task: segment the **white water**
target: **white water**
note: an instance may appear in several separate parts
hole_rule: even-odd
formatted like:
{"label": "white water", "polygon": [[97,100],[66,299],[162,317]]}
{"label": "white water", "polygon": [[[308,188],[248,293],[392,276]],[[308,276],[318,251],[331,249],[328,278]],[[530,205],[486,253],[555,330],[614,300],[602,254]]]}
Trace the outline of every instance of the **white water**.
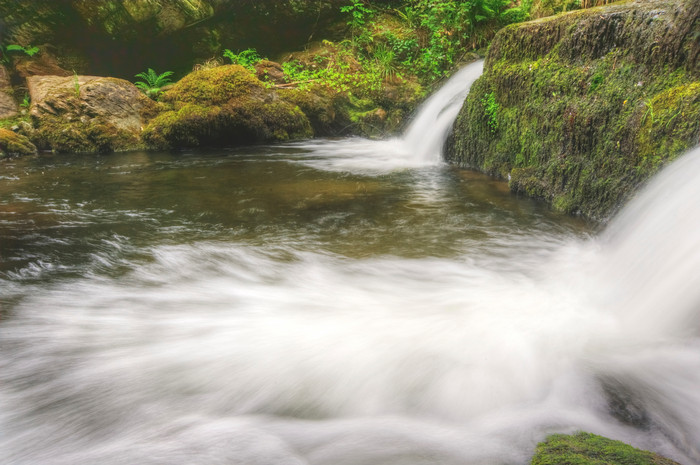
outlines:
{"label": "white water", "polygon": [[376,141],[358,138],[342,140],[330,145],[323,141],[313,141],[294,145],[312,151],[315,157],[306,160],[307,164],[317,168],[335,171],[346,171],[355,173],[384,174],[401,169],[419,168],[427,166],[433,166],[441,163],[443,146],[472,84],[483,73],[483,61],[479,61],[466,66],[453,75],[449,80],[420,106],[415,116],[401,137],[380,141]]}
{"label": "white water", "polygon": [[[662,172],[598,239],[553,241],[548,235],[531,235],[519,244],[497,243],[446,258],[405,258],[390,255],[356,258],[288,246],[216,241],[145,246],[150,261],[124,264],[131,270],[123,275],[100,274],[98,269],[78,277],[24,289],[9,318],[0,325],[0,458],[10,465],[213,464],[527,464],[536,443],[552,432],[590,431],[661,452],[686,464],[700,463],[700,345],[698,321],[700,301],[700,189],[692,177],[700,171],[700,148]],[[329,160],[333,142],[318,145],[309,160]],[[611,404],[637,424],[627,424],[611,413]]]}

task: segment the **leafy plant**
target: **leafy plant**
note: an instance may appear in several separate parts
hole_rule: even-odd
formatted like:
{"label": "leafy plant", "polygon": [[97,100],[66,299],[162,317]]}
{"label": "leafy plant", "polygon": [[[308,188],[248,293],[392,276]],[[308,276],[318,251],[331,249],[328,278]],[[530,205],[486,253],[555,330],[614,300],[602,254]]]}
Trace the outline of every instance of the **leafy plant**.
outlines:
{"label": "leafy plant", "polygon": [[360,28],[364,26],[368,18],[375,12],[370,8],[368,8],[362,0],[351,0],[351,4],[340,7],[340,11],[344,13],[351,13],[351,18],[347,24],[354,28]]}
{"label": "leafy plant", "polygon": [[9,56],[8,52],[19,52],[23,53],[28,56],[32,57],[40,51],[39,47],[33,46],[24,47],[20,45],[14,44],[10,44],[6,46],[0,46],[0,63],[5,64],[9,64]]}
{"label": "leafy plant", "polygon": [[397,72],[397,68],[395,64],[395,56],[394,52],[381,42],[380,44],[375,47],[373,57],[375,66],[380,76],[384,79],[388,79],[394,77]]}
{"label": "leafy plant", "polygon": [[231,61],[232,64],[237,64],[245,67],[251,71],[254,71],[254,67],[262,58],[255,49],[250,48],[237,53],[235,53],[228,49],[224,50],[223,56]]}
{"label": "leafy plant", "polygon": [[30,105],[31,105],[30,98],[28,94],[29,93],[25,93],[24,97],[22,101],[19,105],[21,108],[25,109],[29,109]]}
{"label": "leafy plant", "polygon": [[161,74],[156,73],[153,69],[149,68],[146,72],[142,72],[134,76],[143,79],[143,81],[136,81],[135,86],[141,90],[150,98],[157,99],[160,94],[162,87],[172,82],[170,78],[174,73],[171,71],[167,71]]}

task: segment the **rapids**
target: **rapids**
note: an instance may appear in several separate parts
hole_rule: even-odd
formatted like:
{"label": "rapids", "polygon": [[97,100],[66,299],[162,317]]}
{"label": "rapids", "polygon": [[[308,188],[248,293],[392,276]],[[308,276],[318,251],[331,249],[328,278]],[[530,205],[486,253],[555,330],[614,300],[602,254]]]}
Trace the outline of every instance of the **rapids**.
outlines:
{"label": "rapids", "polygon": [[424,126],[414,124],[403,138],[390,141],[332,140],[214,152],[166,154],[119,154],[98,158],[45,156],[7,162],[0,187],[0,458],[11,465],[164,464],[526,464],[537,443],[553,432],[589,431],[653,450],[687,464],[700,463],[700,341],[698,333],[700,294],[700,211],[694,174],[700,172],[700,148],[665,169],[603,232],[596,232],[579,220],[555,214],[535,202],[510,195],[504,183],[439,164],[439,142],[418,150],[410,135],[428,131],[445,112],[438,110]]}

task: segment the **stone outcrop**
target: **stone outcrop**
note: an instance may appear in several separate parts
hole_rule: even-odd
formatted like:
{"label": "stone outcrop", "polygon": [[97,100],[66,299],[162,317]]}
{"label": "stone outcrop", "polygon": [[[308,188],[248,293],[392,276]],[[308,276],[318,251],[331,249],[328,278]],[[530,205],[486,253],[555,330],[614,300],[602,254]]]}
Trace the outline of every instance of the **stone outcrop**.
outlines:
{"label": "stone outcrop", "polygon": [[150,118],[154,116],[157,111],[155,103],[149,99],[130,82],[119,79],[94,76],[31,76],[27,80],[32,103],[30,112],[36,128],[32,138],[40,149],[48,149],[59,152],[106,152],[132,150],[143,147],[140,136],[142,129]]}
{"label": "stone outcrop", "polygon": [[447,145],[447,157],[450,162],[510,179],[511,190],[547,200],[557,209],[600,219],[608,218],[639,185],[666,163],[700,141],[700,3],[695,0],[636,0],[617,3],[506,27],[497,34],[488,51],[484,75],[472,86]]}

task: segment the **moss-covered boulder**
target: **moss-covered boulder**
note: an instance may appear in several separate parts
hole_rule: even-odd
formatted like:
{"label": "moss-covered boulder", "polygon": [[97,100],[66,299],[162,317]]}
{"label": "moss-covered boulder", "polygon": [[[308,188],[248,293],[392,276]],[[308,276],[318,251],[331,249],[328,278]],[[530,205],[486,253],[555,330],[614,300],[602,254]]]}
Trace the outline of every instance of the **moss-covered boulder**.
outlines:
{"label": "moss-covered boulder", "polygon": [[556,434],[549,437],[537,446],[535,454],[532,459],[531,465],[679,465],[675,462],[652,452],[637,449],[624,443],[589,433],[580,432],[573,435]]}
{"label": "moss-covered boulder", "polygon": [[15,156],[35,154],[37,153],[37,148],[31,143],[29,139],[8,129],[0,128],[0,158],[3,158],[7,156]]}
{"label": "moss-covered boulder", "polygon": [[448,161],[507,178],[513,191],[549,200],[559,210],[601,219],[609,217],[639,184],[656,172],[661,166],[700,141],[700,3],[695,0],[638,0],[618,3],[507,27],[498,33],[489,50],[483,76],[473,85],[457,120],[454,132],[447,145]]}
{"label": "moss-covered boulder", "polygon": [[141,139],[142,127],[157,113],[156,104],[145,96],[132,83],[119,79],[94,76],[32,76],[27,81],[32,103],[30,111],[35,129],[31,135],[32,140],[39,148],[59,152],[102,152],[125,151],[144,148]]}
{"label": "moss-covered boulder", "polygon": [[162,148],[192,146],[214,146],[239,145],[263,142],[275,142],[312,137],[312,130],[308,120],[299,107],[280,99],[274,91],[266,86],[244,67],[236,65],[228,65],[192,72],[164,93],[161,99],[167,109],[152,120],[145,130],[142,137],[151,148]]}

